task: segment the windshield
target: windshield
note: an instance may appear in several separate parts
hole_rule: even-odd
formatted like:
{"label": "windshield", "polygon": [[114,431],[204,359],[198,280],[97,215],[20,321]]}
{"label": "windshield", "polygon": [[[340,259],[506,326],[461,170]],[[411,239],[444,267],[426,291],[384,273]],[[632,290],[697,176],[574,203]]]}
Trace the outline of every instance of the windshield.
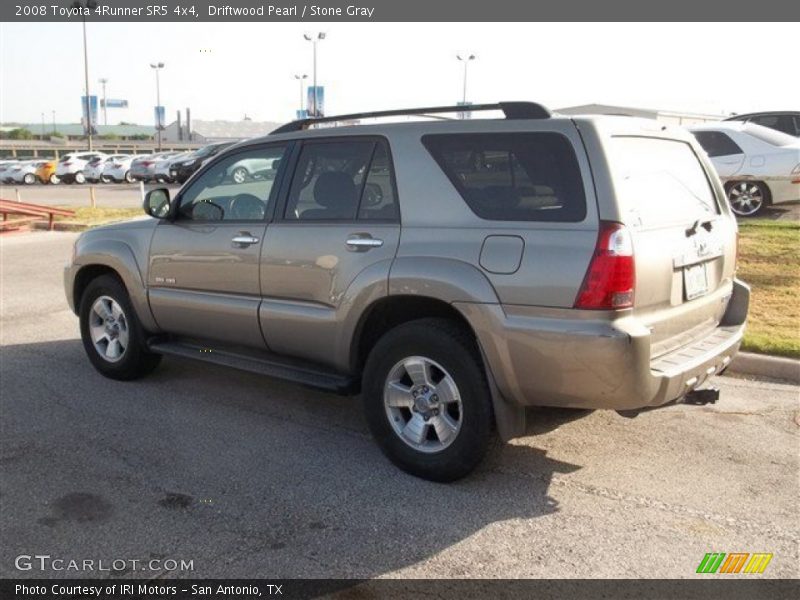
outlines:
{"label": "windshield", "polygon": [[797,138],[776,130],[753,123],[747,123],[743,129],[744,132],[753,137],[771,145],[779,147],[795,144],[798,142]]}

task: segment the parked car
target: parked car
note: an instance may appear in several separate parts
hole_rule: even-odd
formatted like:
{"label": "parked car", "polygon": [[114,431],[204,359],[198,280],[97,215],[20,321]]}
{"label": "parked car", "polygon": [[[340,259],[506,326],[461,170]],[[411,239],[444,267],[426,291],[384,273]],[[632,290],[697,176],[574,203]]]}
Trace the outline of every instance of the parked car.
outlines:
{"label": "parked car", "polygon": [[100,156],[93,159],[88,162],[84,169],[84,175],[87,182],[92,183],[111,183],[112,179],[104,173],[106,168],[115,161],[126,158],[129,155],[119,154],[107,156]]}
{"label": "parked car", "polygon": [[13,168],[17,165],[19,161],[15,159],[7,160],[0,162],[0,183],[7,183],[7,179],[8,177],[10,182],[10,173]]}
{"label": "parked car", "polygon": [[140,158],[140,156],[118,155],[114,160],[107,162],[103,171],[103,176],[116,183],[133,183],[134,180],[131,174],[131,163],[136,158]]}
{"label": "parked car", "polygon": [[[735,278],[737,225],[710,160],[687,130],[629,117],[556,117],[539,104],[514,102],[470,108],[503,110],[506,119],[428,120],[309,129],[309,119],[290,123],[265,137],[244,142],[210,159],[172,199],[166,187],[148,192],[144,209],[152,218],[91,229],[78,238],[64,277],[67,300],[79,318],[83,345],[93,366],[106,377],[128,381],[151,372],[164,354],[195,358],[345,393],[361,392],[368,425],[377,443],[395,464],[415,475],[443,482],[470,473],[486,452],[495,425],[503,440],[524,435],[527,405],[629,411],[653,408],[689,397],[693,403],[717,399],[714,390],[695,391],[711,376],[725,369],[741,344],[750,288]],[[234,182],[230,167],[244,160],[277,161],[277,177]],[[317,121],[352,121],[356,114]]]}
{"label": "parked car", "polygon": [[154,179],[160,182],[169,183],[173,182],[171,171],[173,165],[188,158],[191,152],[186,152],[182,153],[172,153],[157,159],[153,167]]}
{"label": "parked car", "polygon": [[748,122],[727,121],[716,123],[707,123],[689,128],[711,159],[723,183],[733,211],[739,216],[750,217],[758,214],[769,205],[800,199],[800,140],[772,129]]}
{"label": "parked car", "polygon": [[771,111],[736,115],[725,119],[725,121],[739,121],[751,123],[771,128],[795,137],[800,137],[800,111]]}
{"label": "parked car", "polygon": [[169,157],[179,154],[175,152],[164,152],[151,154],[141,155],[135,158],[131,163],[130,172],[131,170],[131,176],[134,181],[142,181],[146,183],[159,180],[155,172],[156,166],[159,162]]}
{"label": "parked car", "polygon": [[57,184],[61,182],[56,174],[56,162],[53,158],[52,160],[47,160],[42,162],[36,171],[36,176],[42,183]]}
{"label": "parked car", "polygon": [[192,174],[201,167],[204,162],[226,148],[233,144],[233,142],[221,142],[202,147],[194,152],[184,160],[175,162],[170,168],[170,176],[172,180],[182,184],[187,181]]}
{"label": "parked car", "polygon": [[92,160],[99,157],[105,158],[107,155],[101,152],[75,152],[66,154],[58,161],[56,168],[56,176],[63,182],[69,184],[74,182],[80,184],[85,183],[86,179],[84,172],[87,164]]}
{"label": "parked car", "polygon": [[18,162],[15,166],[8,171],[8,182],[14,184],[22,184],[31,185],[37,183],[36,171],[43,162],[41,159],[31,160]]}

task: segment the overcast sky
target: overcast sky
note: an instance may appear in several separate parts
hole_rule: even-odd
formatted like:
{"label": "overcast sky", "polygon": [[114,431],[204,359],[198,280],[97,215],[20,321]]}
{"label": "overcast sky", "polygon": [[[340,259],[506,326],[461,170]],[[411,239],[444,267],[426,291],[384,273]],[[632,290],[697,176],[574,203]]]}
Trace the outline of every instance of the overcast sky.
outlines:
{"label": "overcast sky", "polygon": [[[326,88],[327,114],[454,103],[461,98],[462,71],[456,53],[474,53],[478,58],[470,64],[467,96],[470,101],[536,100],[552,108],[591,103],[714,113],[800,108],[797,78],[790,75],[797,65],[797,24],[558,24],[542,23],[514,24],[271,24],[154,24],[88,23],[90,87],[99,96],[98,77],[109,78],[108,97],[129,100],[130,109],[109,109],[109,123],[128,122],[152,124],[156,81],[148,63],[162,60],[161,95],[169,123],[177,110],[190,106],[194,118],[239,120],[246,114],[255,120],[284,121],[292,118],[300,100],[294,73],[312,74],[312,48],[302,37],[303,32],[325,31],[328,38],[319,44],[318,79]],[[53,109],[59,122],[78,122],[84,84],[81,24],[73,23],[0,23],[0,121],[40,122],[42,112],[50,123]]]}

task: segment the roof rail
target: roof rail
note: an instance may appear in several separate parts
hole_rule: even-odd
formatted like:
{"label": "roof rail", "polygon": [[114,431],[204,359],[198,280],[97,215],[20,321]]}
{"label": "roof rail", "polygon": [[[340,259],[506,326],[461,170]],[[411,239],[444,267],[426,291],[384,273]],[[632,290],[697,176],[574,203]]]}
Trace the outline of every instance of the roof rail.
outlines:
{"label": "roof rail", "polygon": [[500,110],[505,114],[506,119],[546,119],[551,117],[551,112],[540,104],[532,102],[500,102],[493,104],[486,104],[446,106],[379,111],[332,116],[326,117],[301,119],[290,122],[274,130],[271,134],[279,134],[305,130],[314,124],[369,118],[415,115],[423,116],[427,114]]}

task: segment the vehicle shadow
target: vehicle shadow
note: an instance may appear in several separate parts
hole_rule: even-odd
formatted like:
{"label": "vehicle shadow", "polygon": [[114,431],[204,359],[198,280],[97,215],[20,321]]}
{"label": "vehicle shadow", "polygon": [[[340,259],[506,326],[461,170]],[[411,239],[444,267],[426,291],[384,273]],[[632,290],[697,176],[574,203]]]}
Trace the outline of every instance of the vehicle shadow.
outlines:
{"label": "vehicle shadow", "polygon": [[776,205],[772,205],[764,207],[758,217],[759,218],[774,220],[797,220],[800,216],[800,201],[792,201]]}
{"label": "vehicle shadow", "polygon": [[[0,552],[0,577],[94,577],[94,572],[16,571],[13,556],[38,549],[54,556],[112,558],[162,556],[194,560],[193,570],[168,574],[181,577],[370,578],[398,572],[415,577],[417,564],[449,552],[459,555],[459,544],[476,535],[495,552],[502,547],[513,554],[515,535],[536,535],[535,520],[559,511],[558,502],[548,493],[554,474],[574,472],[582,467],[549,457],[545,451],[523,444],[502,445],[471,477],[446,485],[423,481],[399,471],[382,456],[366,430],[358,401],[315,391],[263,377],[168,357],[151,377],[132,383],[107,380],[91,369],[78,339],[2,347],[0,410],[0,476],[3,486],[0,528],[8,542]],[[536,435],[583,416],[587,411],[539,410],[528,431]],[[446,566],[447,576],[466,577],[475,572],[469,561],[482,560],[469,549],[461,567]]]}

